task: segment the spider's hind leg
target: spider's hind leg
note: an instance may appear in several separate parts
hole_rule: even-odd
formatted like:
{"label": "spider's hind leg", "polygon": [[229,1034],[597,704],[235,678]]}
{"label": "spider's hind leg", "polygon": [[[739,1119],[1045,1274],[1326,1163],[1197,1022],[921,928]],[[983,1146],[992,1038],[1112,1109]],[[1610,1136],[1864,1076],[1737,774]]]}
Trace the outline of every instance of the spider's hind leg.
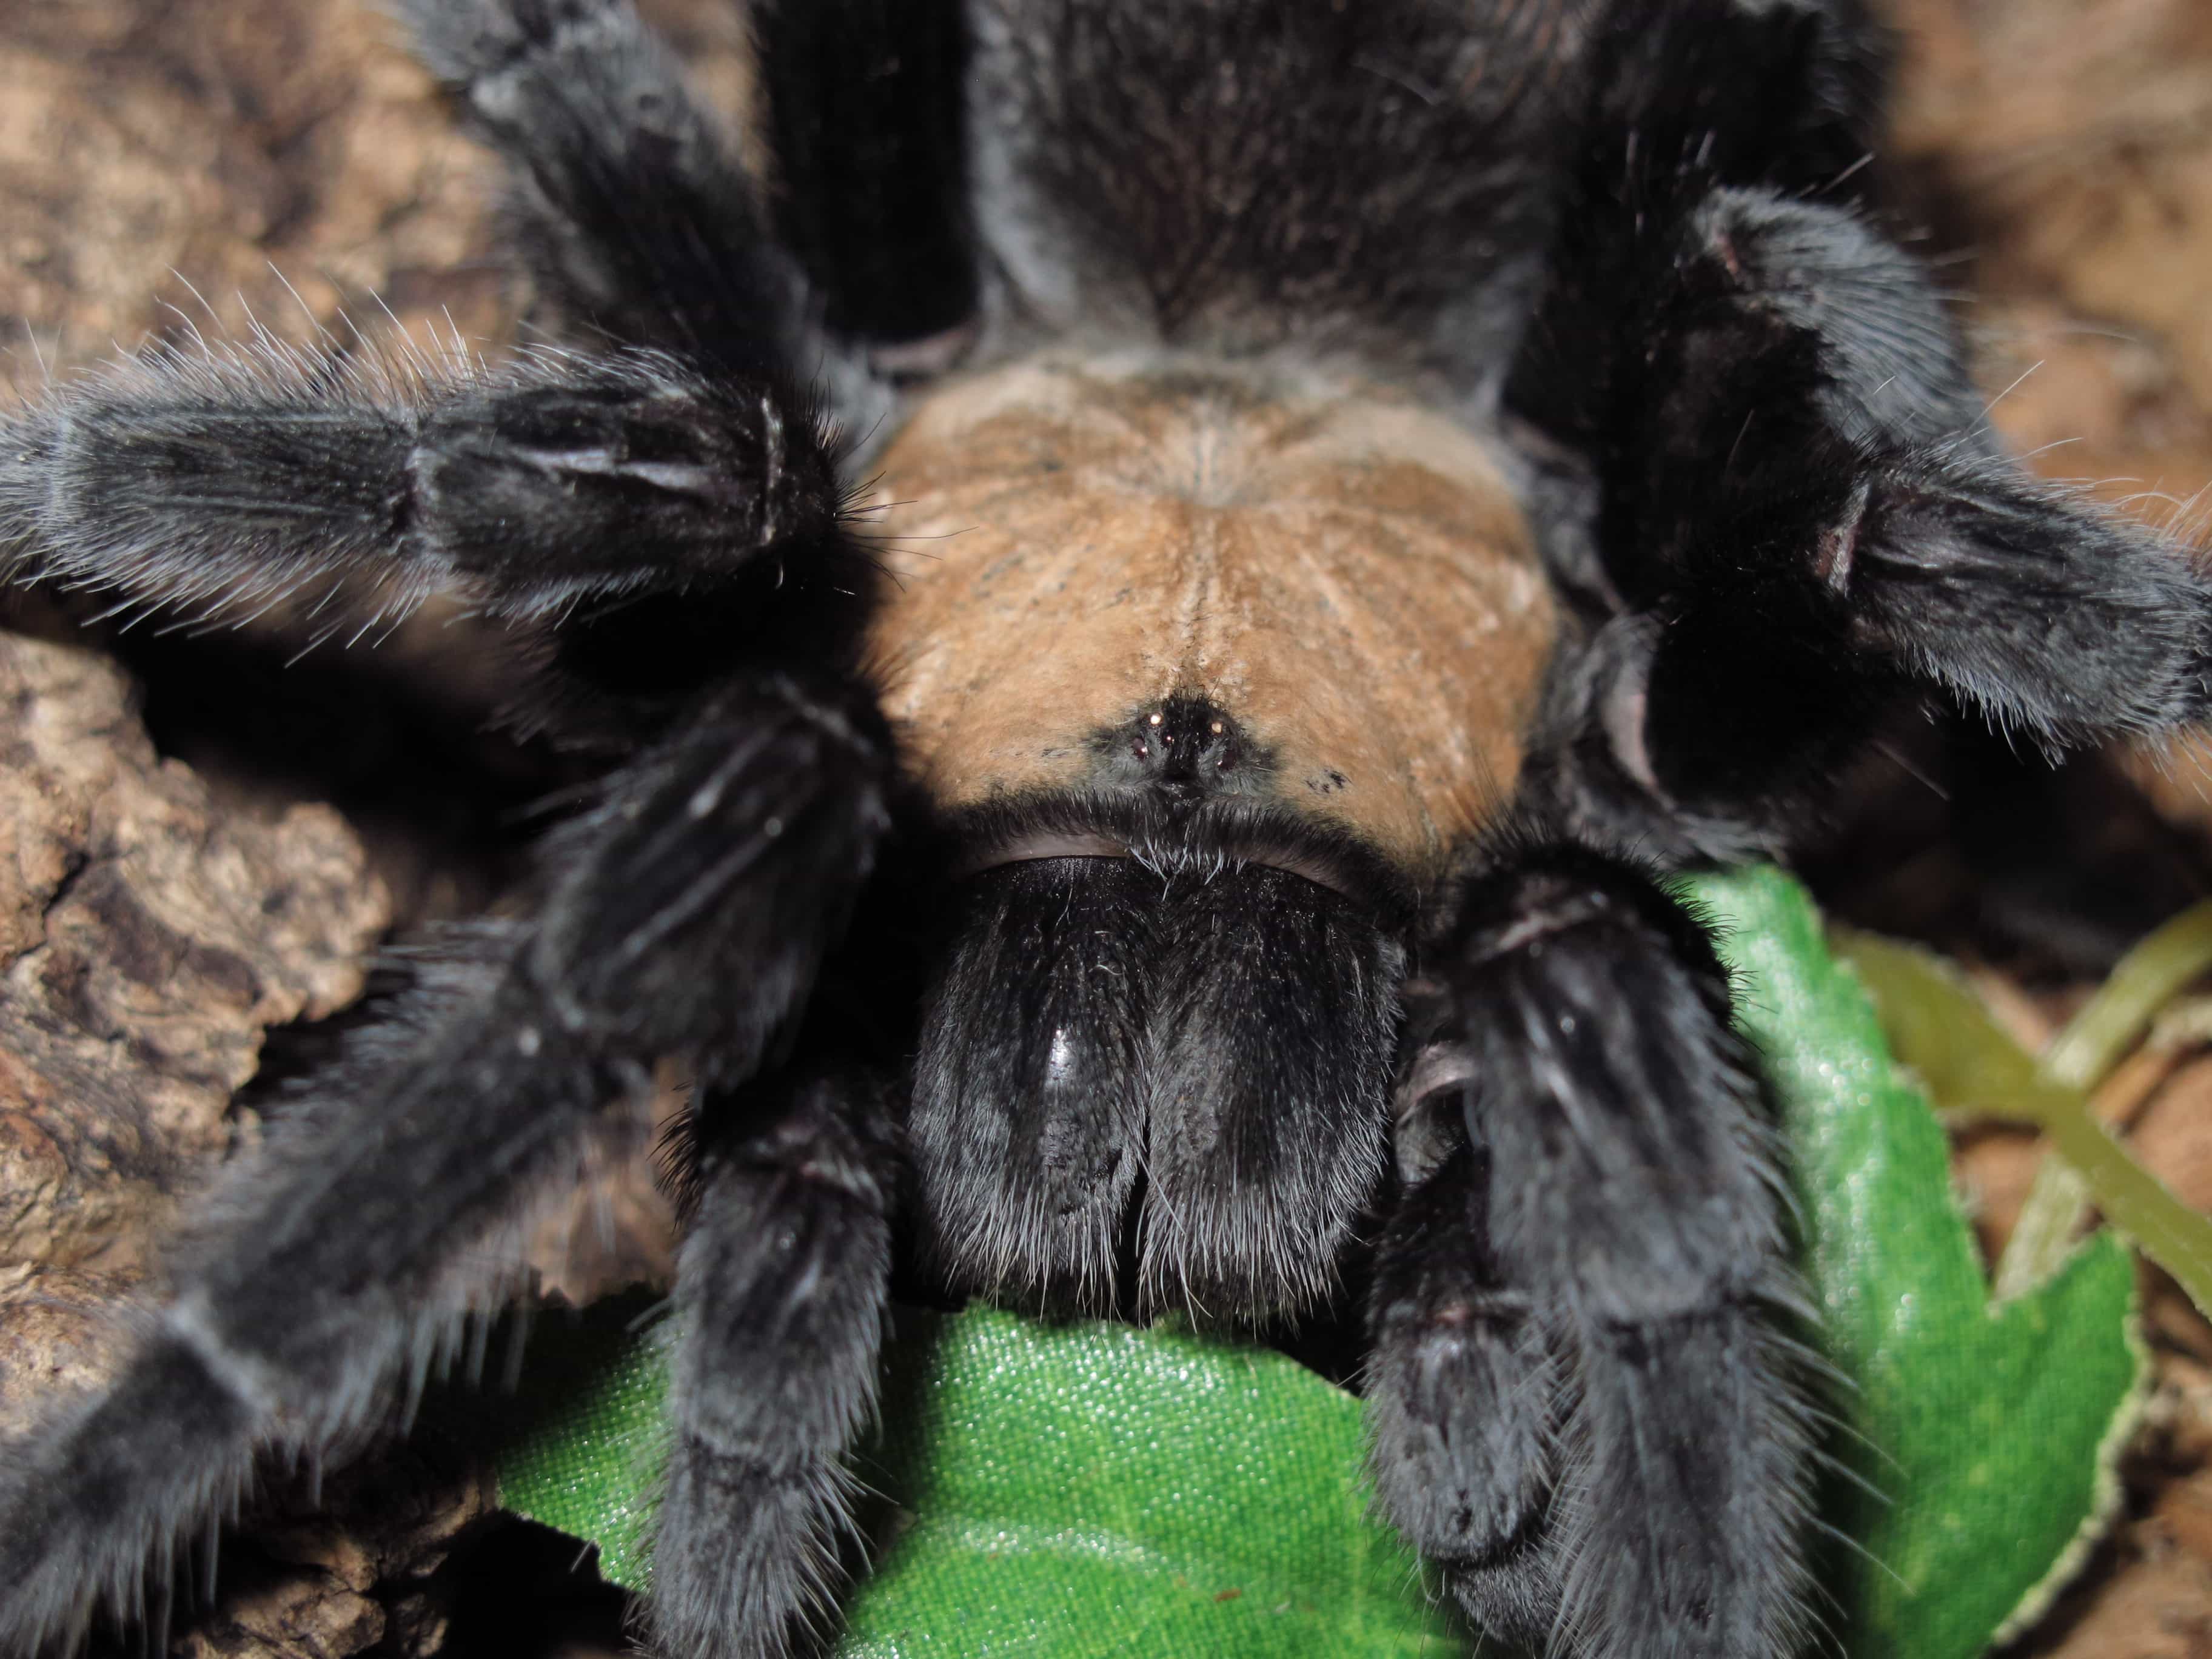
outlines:
{"label": "spider's hind leg", "polygon": [[746,376],[771,366],[824,386],[848,428],[864,432],[887,414],[890,395],[868,349],[954,331],[973,311],[976,284],[966,222],[962,75],[965,32],[956,0],[775,0],[750,8],[779,186],[771,204],[737,143],[688,88],[678,61],[626,0],[395,0],[429,67],[453,88],[472,130],[507,160],[513,181],[509,215],[526,263],[565,323],[620,343],[661,347]]}
{"label": "spider's hind leg", "polygon": [[1427,939],[1407,1003],[1418,1060],[1402,1097],[1399,1145],[1408,1189],[1386,1228],[1376,1270],[1370,1398],[1375,1475],[1381,1502],[1487,1631],[1537,1650],[1638,1659],[1688,1654],[1746,1659],[1790,1650],[1802,1617],[1803,1571],[1797,1551],[1809,1430],[1775,1316],[1790,1304],[1776,1152],[1757,1114],[1747,1060],[1729,1030],[1728,981],[1700,928],[1639,869],[1565,841],[1524,839],[1488,850]]}
{"label": "spider's hind leg", "polygon": [[1857,169],[1782,169],[1801,155],[1832,163],[1834,144],[1803,146],[1795,124],[1836,70],[1834,18],[1814,1],[1680,0],[1658,23],[1626,6],[1601,47],[1567,234],[1508,399],[1588,471],[1587,516],[1553,526],[1562,564],[1621,614],[1554,674],[1541,752],[1523,786],[1553,811],[1607,839],[1722,857],[1786,842],[1840,765],[1897,713],[1934,692],[2049,750],[2201,720],[2212,707],[2212,583],[2172,542],[2034,479],[2002,452],[1929,275],[1851,204]]}
{"label": "spider's hind leg", "polygon": [[320,1455],[386,1413],[512,1261],[500,1239],[529,1199],[570,1176],[614,1098],[647,1085],[654,1060],[690,1052],[710,1091],[741,1085],[790,1027],[871,866],[884,826],[889,744],[872,708],[849,688],[767,674],[726,686],[666,742],[609,780],[604,804],[556,833],[544,901],[530,923],[489,933],[396,1020],[363,1032],[350,1056],[284,1115],[265,1152],[234,1172],[204,1241],[175,1267],[169,1293],[109,1389],[50,1416],[0,1467],[0,1653],[27,1654],[81,1637],[97,1599],[131,1607],[149,1564],[163,1577],[175,1539],[234,1504],[265,1451]]}

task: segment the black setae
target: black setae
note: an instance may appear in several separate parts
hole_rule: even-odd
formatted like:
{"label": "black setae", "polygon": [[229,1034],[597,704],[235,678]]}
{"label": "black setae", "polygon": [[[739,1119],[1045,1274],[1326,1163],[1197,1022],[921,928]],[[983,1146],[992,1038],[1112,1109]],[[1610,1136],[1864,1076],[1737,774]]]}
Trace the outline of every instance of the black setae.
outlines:
{"label": "black setae", "polygon": [[1583,1659],[1752,1659],[1813,1640],[1805,1504],[1814,1412],[1795,1358],[1778,1160],[1710,941],[1658,884],[1686,863],[1786,851],[1848,760],[1899,716],[1947,702],[2049,748],[2203,720],[2212,589],[2176,547],[2033,481],[1999,450],[1930,283],[1863,196],[1885,43],[1850,0],[754,0],[765,133],[779,154],[744,163],[625,0],[392,0],[472,130],[511,164],[513,243],[565,346],[442,374],[297,363],[264,349],[144,357],[6,418],[0,508],[12,576],[209,622],[283,607],[356,625],[455,594],[532,644],[514,717],[599,759],[597,797],[550,831],[515,918],[447,937],[225,1190],[110,1392],[62,1408],[0,1476],[0,1651],[66,1651],[240,1498],[260,1456],[332,1451],[399,1409],[465,1317],[503,1293],[501,1241],[669,1055],[700,1079],[686,1131],[672,1451],[647,1639],[670,1659],[789,1654],[830,1602],[893,1274],[1048,1310],[1256,1323],[1325,1310],[1359,1259],[1380,1502],[1489,1632]]}

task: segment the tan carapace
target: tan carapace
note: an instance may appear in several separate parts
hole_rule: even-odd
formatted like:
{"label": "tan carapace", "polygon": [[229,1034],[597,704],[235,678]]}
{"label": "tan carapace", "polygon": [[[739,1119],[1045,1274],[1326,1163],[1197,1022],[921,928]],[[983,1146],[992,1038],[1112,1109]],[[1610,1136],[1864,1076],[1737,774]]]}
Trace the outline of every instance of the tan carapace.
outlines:
{"label": "tan carapace", "polygon": [[1556,623],[1527,525],[1496,465],[1478,439],[1419,404],[1383,389],[1152,358],[1039,357],[957,383],[925,403],[882,455],[877,534],[894,580],[871,638],[871,664],[912,763],[947,806],[1089,781],[1095,732],[1126,726],[1170,696],[1205,698],[1273,755],[1273,789],[1286,805],[1352,830],[1417,877],[1498,809],[1521,764],[1521,736]]}

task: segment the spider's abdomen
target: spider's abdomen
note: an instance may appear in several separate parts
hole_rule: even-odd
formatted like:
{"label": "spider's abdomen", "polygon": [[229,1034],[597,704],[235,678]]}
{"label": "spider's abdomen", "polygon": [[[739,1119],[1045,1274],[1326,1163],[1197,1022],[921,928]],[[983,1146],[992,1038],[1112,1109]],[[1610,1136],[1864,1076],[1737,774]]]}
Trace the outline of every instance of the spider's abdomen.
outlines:
{"label": "spider's abdomen", "polygon": [[1416,876],[1495,810],[1519,769],[1521,731],[1554,632],[1552,602],[1520,512],[1487,451],[1470,434],[1403,397],[1176,359],[1035,359],[964,382],[927,402],[884,454],[881,494],[894,582],[871,637],[871,659],[908,756],[940,804],[954,808],[1046,790],[1143,788],[1180,740],[1218,750],[1203,769],[1216,787],[1266,799],[1356,836]]}

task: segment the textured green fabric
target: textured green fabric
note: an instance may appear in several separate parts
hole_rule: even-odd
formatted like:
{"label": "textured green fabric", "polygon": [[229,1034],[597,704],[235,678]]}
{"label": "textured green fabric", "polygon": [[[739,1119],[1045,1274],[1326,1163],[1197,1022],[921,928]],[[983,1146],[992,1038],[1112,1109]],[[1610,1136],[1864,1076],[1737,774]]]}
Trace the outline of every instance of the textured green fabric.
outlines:
{"label": "textured green fabric", "polygon": [[[860,1473],[884,1499],[870,1517],[879,1565],[848,1608],[845,1656],[1298,1656],[1303,1659],[1465,1651],[1465,1638],[1429,1603],[1403,1547],[1361,1513],[1358,1403],[1281,1357],[1176,1332],[1097,1325],[1051,1327],[980,1311],[908,1321],[893,1348],[881,1437]],[[1754,871],[1698,879],[1685,888],[1723,927],[1747,1030],[1763,1052],[1793,1148],[1808,1272],[1838,1382],[1823,1403],[1839,1425],[1826,1449],[1853,1474],[1826,1483],[1823,1517],[1856,1541],[1820,1562],[1821,1618],[1853,1659],[1970,1659],[2086,1538],[2142,1369],[2128,1331],[2131,1265],[2117,1243],[2096,1242],[2044,1290],[1992,1313],[1970,1233],[1952,1200],[1945,1141],[1924,1102],[1898,1078],[1863,991],[1826,952],[1811,903],[1786,877]],[[656,1437],[661,1365],[631,1304],[540,1333],[525,1392],[476,1430],[499,1441],[502,1495],[512,1508],[602,1544],[602,1571],[625,1584],[643,1582],[638,1531]]]}
{"label": "textured green fabric", "polygon": [[647,1537],[658,1466],[665,1443],[662,1416],[668,1382],[664,1346],[640,1327],[651,1317],[652,1302],[635,1294],[599,1304],[578,1319],[556,1315],[544,1323],[532,1343],[526,1388],[511,1412],[489,1426],[497,1441],[496,1465],[502,1504],[526,1517],[599,1544],[600,1574],[611,1583],[638,1589],[647,1581]]}
{"label": "textured green fabric", "polygon": [[1416,1560],[1393,1533],[1368,1518],[1360,1485],[1361,1416],[1358,1401],[1281,1355],[1178,1333],[1100,1324],[1053,1327],[976,1310],[899,1344],[887,1393],[887,1434],[862,1477],[901,1500],[903,1529],[851,1609],[842,1654],[874,1659],[925,1655],[1233,1655],[1269,1659],[1460,1654],[1466,1639],[1423,1595]]}
{"label": "textured green fabric", "polygon": [[[1367,1517],[1360,1484],[1361,1424],[1358,1401],[1279,1354],[1182,1334],[1088,1322],[1054,1327],[980,1309],[951,1317],[905,1315],[887,1367],[884,1429],[857,1471],[878,1499],[869,1519],[889,1543],[852,1605],[841,1654],[878,1659],[908,1655],[1202,1653],[1236,1659],[1463,1654],[1464,1631],[1424,1595],[1416,1560],[1393,1533]],[[657,1449],[666,1372],[657,1341],[629,1333],[635,1306],[620,1304],[539,1335],[561,1374],[548,1379],[533,1362],[531,1392],[498,1430],[501,1499],[517,1513],[601,1543],[601,1573],[633,1588],[648,1582],[640,1534]]]}
{"label": "textured green fabric", "polygon": [[2075,1559],[2117,1493],[2110,1470],[2141,1386],[2144,1358],[2132,1335],[2133,1262],[2118,1240],[2098,1237],[2042,1289],[1993,1310],[1974,1239],[1952,1195],[1947,1141],[1923,1098],[1899,1075],[1864,990],[1824,949],[1820,920],[1802,890],[1779,872],[1765,869],[1699,878],[1688,888],[1726,927],[1723,953],[1743,977],[1741,1021],[1759,1048],[1785,1116],[1826,1355],[1850,1384],[1826,1403],[1849,1429],[1827,1448],[1852,1474],[1828,1483],[1824,1512],[1857,1547],[1832,1552],[1821,1577],[1853,1659],[1972,1659],[2021,1613],[2039,1607],[2056,1567]]}

